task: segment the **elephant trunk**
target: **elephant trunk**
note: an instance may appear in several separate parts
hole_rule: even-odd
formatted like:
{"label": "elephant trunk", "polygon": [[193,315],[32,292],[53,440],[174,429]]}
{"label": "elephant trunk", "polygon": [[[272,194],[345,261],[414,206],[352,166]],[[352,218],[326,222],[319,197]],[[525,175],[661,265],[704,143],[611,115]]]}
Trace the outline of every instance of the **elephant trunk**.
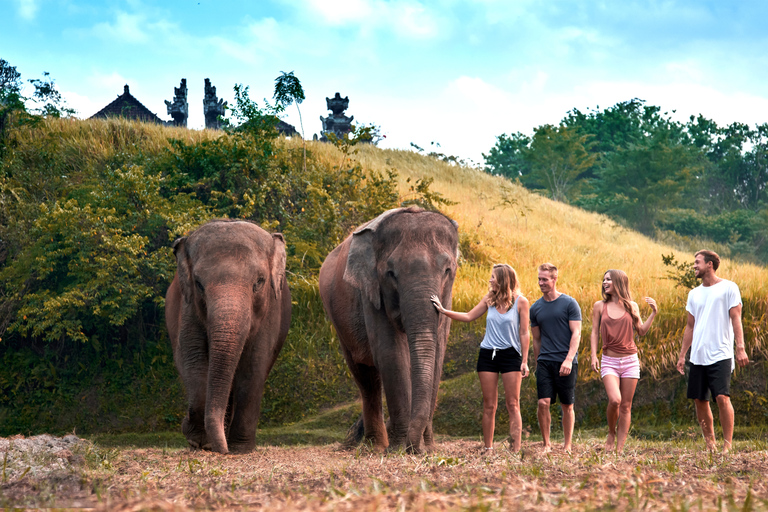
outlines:
{"label": "elephant trunk", "polygon": [[209,367],[205,416],[205,430],[212,450],[222,453],[228,452],[225,429],[225,418],[235,372],[250,328],[250,297],[243,293],[237,293],[229,288],[219,295],[207,294],[208,312]]}
{"label": "elephant trunk", "polygon": [[438,332],[438,314],[428,298],[436,291],[426,290],[416,294],[410,294],[406,295],[420,299],[403,304],[403,310],[412,312],[404,319],[404,326],[408,341],[410,354],[411,386],[411,403],[410,420],[407,443],[407,448],[414,451],[420,451],[424,433],[432,416],[435,392],[434,388],[436,384],[435,373],[438,367],[437,361],[439,337]]}

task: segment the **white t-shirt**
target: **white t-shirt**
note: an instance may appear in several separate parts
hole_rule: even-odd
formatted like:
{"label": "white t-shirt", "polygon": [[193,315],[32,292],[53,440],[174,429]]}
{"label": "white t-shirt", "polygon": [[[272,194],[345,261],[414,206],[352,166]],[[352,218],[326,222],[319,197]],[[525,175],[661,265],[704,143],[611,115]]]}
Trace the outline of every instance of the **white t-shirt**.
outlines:
{"label": "white t-shirt", "polygon": [[700,285],[689,292],[686,309],[695,319],[690,359],[691,363],[698,365],[710,365],[730,358],[734,369],[734,333],[729,314],[731,308],[742,304],[739,288],[734,282],[723,279],[717,283],[707,287]]}

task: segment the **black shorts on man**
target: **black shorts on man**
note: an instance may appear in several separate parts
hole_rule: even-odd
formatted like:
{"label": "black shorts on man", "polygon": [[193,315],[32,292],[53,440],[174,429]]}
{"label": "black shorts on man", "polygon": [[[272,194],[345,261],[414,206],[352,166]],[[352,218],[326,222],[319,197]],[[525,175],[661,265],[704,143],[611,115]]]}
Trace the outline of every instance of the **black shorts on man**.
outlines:
{"label": "black shorts on man", "polygon": [[575,400],[575,387],[578,370],[578,364],[573,362],[570,374],[566,376],[561,376],[559,372],[562,362],[558,362],[543,360],[537,361],[536,378],[538,399],[550,398],[553,404],[558,397],[561,404],[566,405],[574,404]]}
{"label": "black shorts on man", "polygon": [[518,372],[521,370],[522,358],[518,351],[513,347],[505,349],[491,349],[481,348],[478,356],[477,365],[477,372],[490,372],[499,373]]}
{"label": "black shorts on man", "polygon": [[695,399],[705,401],[709,401],[711,397],[717,398],[717,396],[722,395],[730,396],[730,385],[732,369],[732,359],[726,359],[710,365],[701,365],[691,364],[689,376],[687,396],[690,399]]}

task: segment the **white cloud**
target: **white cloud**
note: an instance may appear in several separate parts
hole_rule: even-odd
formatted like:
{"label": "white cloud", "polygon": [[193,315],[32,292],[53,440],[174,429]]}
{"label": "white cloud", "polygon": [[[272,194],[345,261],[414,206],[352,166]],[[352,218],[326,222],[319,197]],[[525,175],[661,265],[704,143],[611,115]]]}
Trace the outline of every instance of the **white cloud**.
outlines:
{"label": "white cloud", "polygon": [[424,39],[436,37],[440,32],[440,15],[420,2],[413,0],[397,0],[392,2],[381,0],[299,0],[305,1],[309,9],[318,15],[328,25],[336,27],[349,26],[357,26],[363,34],[376,30],[388,30],[408,39]]}
{"label": "white cloud", "polygon": [[149,37],[143,28],[146,24],[146,19],[143,15],[137,14],[130,14],[125,12],[119,11],[116,15],[114,22],[105,22],[96,24],[93,28],[93,33],[106,40],[115,42],[136,43],[144,43],[148,41]]}
{"label": "white cloud", "polygon": [[19,16],[26,20],[30,20],[34,19],[38,10],[37,0],[17,0],[18,4],[18,12]]}

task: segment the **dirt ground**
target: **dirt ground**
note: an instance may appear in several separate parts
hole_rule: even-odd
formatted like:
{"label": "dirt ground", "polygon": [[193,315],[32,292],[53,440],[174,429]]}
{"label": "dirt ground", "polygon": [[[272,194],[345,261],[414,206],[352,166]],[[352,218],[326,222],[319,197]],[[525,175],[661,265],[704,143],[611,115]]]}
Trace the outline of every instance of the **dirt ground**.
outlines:
{"label": "dirt ground", "polygon": [[85,454],[73,454],[71,467],[36,479],[27,475],[7,477],[4,466],[0,492],[0,507],[90,508],[113,511],[259,510],[358,511],[393,510],[640,509],[685,510],[689,508],[709,510],[717,509],[768,510],[768,453],[762,443],[742,442],[730,456],[712,455],[703,451],[703,442],[633,442],[624,455],[604,454],[598,439],[576,443],[573,455],[556,448],[550,455],[541,453],[540,444],[525,441],[522,456],[507,452],[504,443],[497,443],[496,454],[484,456],[476,440],[440,440],[435,453],[424,455],[380,454],[363,447],[350,450],[337,445],[298,447],[260,447],[248,455],[222,455],[184,449],[104,449],[92,445]]}

